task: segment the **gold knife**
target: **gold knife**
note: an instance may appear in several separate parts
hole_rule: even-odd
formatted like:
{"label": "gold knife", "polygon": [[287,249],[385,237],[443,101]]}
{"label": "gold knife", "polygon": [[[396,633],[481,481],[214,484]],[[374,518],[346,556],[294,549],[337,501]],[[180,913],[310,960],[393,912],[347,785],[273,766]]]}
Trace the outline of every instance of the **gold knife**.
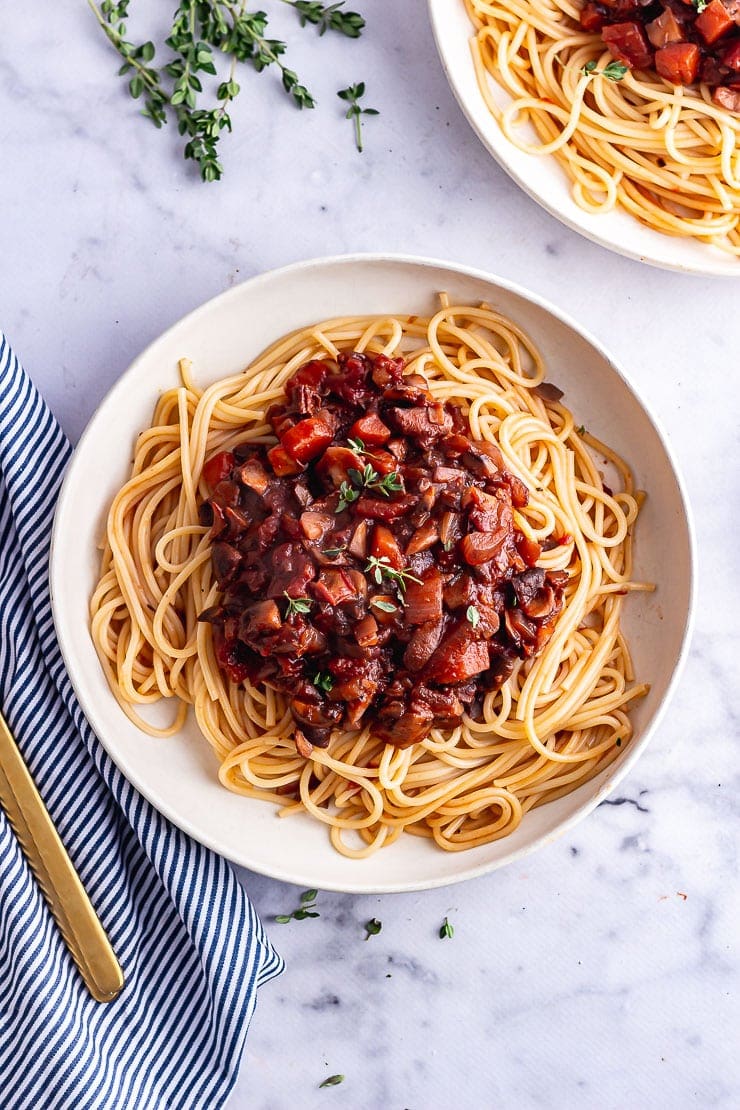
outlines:
{"label": "gold knife", "polygon": [[69,950],[92,996],[99,1002],[111,1001],[119,994],[124,984],[123,974],[107,936],[40,796],[6,721],[0,712],[0,800]]}

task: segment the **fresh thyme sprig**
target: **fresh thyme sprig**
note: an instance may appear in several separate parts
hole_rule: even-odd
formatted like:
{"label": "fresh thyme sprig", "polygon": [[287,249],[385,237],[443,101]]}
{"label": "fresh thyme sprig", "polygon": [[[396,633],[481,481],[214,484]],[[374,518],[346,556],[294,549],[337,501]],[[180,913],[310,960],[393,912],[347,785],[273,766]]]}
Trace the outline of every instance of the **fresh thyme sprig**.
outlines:
{"label": "fresh thyme sprig", "polygon": [[362,116],[374,116],[379,115],[378,110],[370,108],[362,108],[359,102],[365,93],[365,82],[359,82],[337,92],[338,97],[345,101],[348,101],[350,105],[345,114],[345,119],[352,119],[354,123],[355,141],[356,148],[360,154],[363,150],[362,135]]}
{"label": "fresh thyme sprig", "polygon": [[371,573],[377,585],[382,584],[383,576],[394,582],[401,593],[405,592],[407,581],[412,581],[418,584],[422,584],[422,580],[405,570],[399,570],[391,566],[387,556],[370,556],[364,573]]}
{"label": "fresh thyme sprig", "polygon": [[317,0],[282,0],[298,12],[302,27],[309,23],[317,26],[321,36],[328,30],[335,30],[351,38],[358,38],[365,26],[365,22],[362,16],[355,12],[349,11],[340,11],[344,6],[344,0],[326,6]]}
{"label": "fresh thyme sprig", "polygon": [[366,464],[361,472],[354,468],[349,468],[348,473],[354,485],[360,488],[374,489],[388,497],[390,493],[402,490],[403,486],[398,472],[394,471],[386,475],[382,479],[370,464]]}
{"label": "fresh thyme sprig", "polygon": [[402,490],[403,486],[398,472],[394,471],[381,478],[377,471],[368,462],[361,471],[356,468],[349,468],[347,472],[350,481],[343,481],[339,488],[340,498],[335,512],[339,513],[345,509],[347,505],[357,500],[359,493],[362,489],[375,490],[388,498],[391,492],[398,492]]}
{"label": "fresh thyme sprig", "polygon": [[474,605],[469,605],[466,611],[466,618],[474,630],[476,628],[480,620],[480,614],[478,610]]}
{"label": "fresh thyme sprig", "polygon": [[313,603],[312,599],[305,597],[293,598],[288,595],[287,591],[283,591],[288,603],[285,614],[286,618],[298,614],[303,615],[308,614]]}
{"label": "fresh thyme sprig", "polygon": [[603,70],[598,70],[596,61],[592,59],[585,64],[582,68],[582,73],[586,75],[595,76],[601,75],[614,83],[622,79],[628,71],[629,67],[621,63],[614,61],[607,64]]}
{"label": "fresh thyme sprig", "polygon": [[321,915],[315,908],[318,895],[318,891],[314,889],[303,892],[300,898],[300,906],[289,914],[284,914],[276,915],[274,919],[276,923],[286,924],[293,920],[303,920],[309,918],[317,918]]}
{"label": "fresh thyme sprig", "polygon": [[377,607],[381,611],[390,613],[393,612],[397,612],[397,606],[382,599],[376,598],[372,598],[369,605]]}
{"label": "fresh thyme sprig", "polygon": [[454,927],[449,922],[447,917],[445,917],[444,921],[439,931],[439,935],[440,939],[451,939],[454,935]]}
{"label": "fresh thyme sprig", "polygon": [[[197,163],[203,181],[219,181],[224,171],[218,156],[218,144],[223,132],[232,130],[229,108],[241,90],[235,75],[238,63],[249,63],[259,74],[270,67],[279,71],[282,87],[299,109],[313,109],[316,103],[311,93],[284,61],[286,43],[267,36],[268,16],[262,11],[246,11],[247,0],[179,0],[165,44],[171,52],[168,58],[153,65],[158,49],[151,40],[137,45],[126,36],[130,0],[88,0],[88,5],[106,36],[123,61],[118,74],[128,77],[128,91],[133,98],[143,100],[142,114],[159,129],[173,117],[180,135],[185,136],[184,157]],[[284,0],[298,11],[302,21],[317,24],[322,34],[327,28],[357,38],[366,24],[358,13],[342,11],[343,2],[327,5],[302,0]],[[230,58],[228,76],[215,87],[215,101],[205,105],[202,75],[217,77],[216,54]]]}
{"label": "fresh thyme sprig", "polygon": [[359,492],[350,485],[347,481],[343,481],[339,488],[340,499],[337,504],[336,513],[340,513],[351,503],[357,500],[359,496]]}

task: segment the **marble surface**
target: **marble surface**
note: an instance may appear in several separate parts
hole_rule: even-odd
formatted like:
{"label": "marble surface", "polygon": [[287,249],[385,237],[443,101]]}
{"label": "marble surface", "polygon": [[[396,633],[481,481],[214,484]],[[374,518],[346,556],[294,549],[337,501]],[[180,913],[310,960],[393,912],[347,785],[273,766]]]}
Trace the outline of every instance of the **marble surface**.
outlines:
{"label": "marble surface", "polygon": [[[357,249],[414,252],[473,264],[525,284],[587,323],[631,373],[664,422],[688,480],[701,558],[697,625],[689,667],[651,747],[615,796],[569,835],[518,866],[448,890],[379,898],[320,894],[321,918],[271,928],[289,967],[261,995],[232,1109],[347,1106],[357,1110],[430,1110],[498,1107],[606,1110],[740,1106],[740,985],[738,849],[740,778],[738,771],[738,548],[727,536],[738,511],[739,281],[675,276],[611,255],[560,226],[512,185],[477,142],[449,92],[434,50],[423,0],[363,0],[369,28],[359,43],[299,31],[288,8],[270,0],[277,28],[291,35],[293,61],[322,102],[315,114],[293,112],[270,77],[244,74],[245,92],[222,152],[227,174],[219,185],[203,186],[181,161],[174,132],[158,134],[139,119],[115,76],[115,60],[81,0],[75,5],[40,5],[4,22],[0,82],[3,170],[0,176],[0,323],[74,440],[111,384],[143,346],[192,307],[249,275],[296,259]],[[366,151],[357,155],[335,91],[364,77],[368,103],[382,112],[366,125]],[[243,872],[243,879],[265,920],[294,906],[298,890]],[[363,922],[381,918],[382,932],[365,943]],[[341,1087],[317,1089],[332,1072],[347,1076]],[[455,926],[454,939],[438,939],[445,914]]]}

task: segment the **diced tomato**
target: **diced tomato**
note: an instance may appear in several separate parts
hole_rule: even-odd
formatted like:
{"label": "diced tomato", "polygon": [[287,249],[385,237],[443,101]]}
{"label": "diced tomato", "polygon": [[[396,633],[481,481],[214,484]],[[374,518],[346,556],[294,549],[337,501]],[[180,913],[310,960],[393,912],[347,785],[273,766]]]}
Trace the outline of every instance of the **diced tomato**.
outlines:
{"label": "diced tomato", "polygon": [[614,58],[631,68],[644,69],[651,67],[653,57],[652,52],[640,24],[630,21],[604,26],[602,37]]}
{"label": "diced tomato", "polygon": [[239,642],[236,638],[227,638],[222,630],[217,624],[213,626],[213,641],[214,651],[218,665],[227,672],[230,680],[236,684],[243,682],[249,676],[249,668],[237,658]]}
{"label": "diced tomato", "polygon": [[401,569],[405,563],[404,557],[397,541],[390,529],[381,524],[377,524],[374,528],[371,543],[371,553],[378,559],[387,559],[390,566],[396,569]]}
{"label": "diced tomato", "polygon": [[656,19],[646,25],[646,31],[651,44],[658,49],[672,43],[680,43],[686,39],[683,30],[671,9],[667,8]]}
{"label": "diced tomato", "polygon": [[529,567],[535,566],[542,553],[541,545],[523,535],[516,542],[517,550]]}
{"label": "diced tomato", "polygon": [[425,675],[429,679],[438,683],[453,684],[461,683],[489,668],[489,652],[486,642],[474,640],[471,628],[463,624],[458,626],[444,638],[429,662]]}
{"label": "diced tomato", "polygon": [[310,417],[300,421],[281,438],[281,445],[291,458],[300,463],[306,463],[320,454],[330,445],[333,438],[334,431],[333,427],[319,417]]}
{"label": "diced tomato", "polygon": [[207,484],[213,489],[221,481],[227,478],[235,464],[235,457],[231,452],[223,451],[214,455],[204,464],[202,472],[203,477]]}
{"label": "diced tomato", "polygon": [[700,48],[694,43],[672,43],[658,50],[655,56],[655,64],[657,71],[662,77],[676,85],[690,85],[696,80],[701,56]]}
{"label": "diced tomato", "polygon": [[725,86],[720,86],[714,90],[712,100],[719,106],[731,112],[740,113],[740,88],[729,88]]}
{"label": "diced tomato", "polygon": [[385,444],[391,437],[391,431],[380,418],[377,414],[371,413],[359,418],[351,427],[349,435],[353,438],[359,438],[365,444],[371,446]]}
{"label": "diced tomato", "polygon": [[740,40],[733,43],[724,50],[721,56],[721,60],[722,64],[735,71],[740,71]]}
{"label": "diced tomato", "polygon": [[282,445],[278,445],[267,451],[267,457],[272,467],[275,474],[280,477],[297,474],[301,471],[302,467],[297,461],[290,456]]}
{"label": "diced tomato", "polygon": [[579,17],[581,26],[585,31],[593,33],[601,30],[604,25],[604,17],[595,3],[586,3],[582,10]]}
{"label": "diced tomato", "polygon": [[295,385],[307,385],[314,388],[320,387],[324,382],[328,373],[328,368],[327,364],[319,360],[311,360],[298,369],[292,377],[289,384],[291,388]]}
{"label": "diced tomato", "polygon": [[734,25],[734,20],[721,0],[712,0],[707,6],[697,17],[694,25],[708,44],[712,44],[729,31]]}

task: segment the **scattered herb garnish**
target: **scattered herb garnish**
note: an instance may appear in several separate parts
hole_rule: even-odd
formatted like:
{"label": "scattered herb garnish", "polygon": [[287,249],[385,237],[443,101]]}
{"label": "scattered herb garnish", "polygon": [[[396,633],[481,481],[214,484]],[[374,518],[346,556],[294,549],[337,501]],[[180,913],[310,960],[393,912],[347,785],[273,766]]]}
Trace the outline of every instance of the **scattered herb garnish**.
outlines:
{"label": "scattered herb garnish", "polygon": [[480,615],[478,610],[474,605],[470,605],[466,611],[466,618],[473,628],[474,629],[476,628],[480,620]]}
{"label": "scattered herb garnish", "polygon": [[[282,61],[287,48],[284,42],[267,37],[268,16],[262,11],[246,12],[246,0],[180,0],[164,43],[171,53],[153,65],[158,48],[152,40],[137,44],[126,37],[130,0],[88,0],[89,6],[107,38],[122,60],[118,75],[127,77],[130,96],[143,101],[142,114],[159,129],[173,118],[180,135],[185,137],[184,158],[197,162],[203,181],[218,181],[224,172],[216,150],[223,132],[232,129],[229,107],[242,89],[235,77],[238,63],[249,64],[259,73],[269,68],[279,71],[282,87],[298,109],[314,109],[316,101],[295,72]],[[328,28],[357,39],[365,25],[360,14],[341,10],[344,2],[327,5],[303,0],[284,0],[296,9],[302,21],[318,25],[321,34]],[[215,59],[222,54],[230,61],[227,77],[216,84],[215,102],[205,103],[201,74],[218,78]]]}
{"label": "scattered herb garnish", "polygon": [[586,434],[586,430],[584,425],[582,424],[576,429],[579,436],[583,436]]}
{"label": "scattered herb garnish", "polygon": [[363,488],[376,490],[387,497],[393,492],[399,492],[402,488],[402,483],[399,475],[395,470],[382,478],[368,462],[361,471],[355,468],[348,468],[348,474],[353,484],[359,489]]}
{"label": "scattered herb garnish", "polygon": [[350,485],[347,481],[343,481],[339,488],[340,497],[335,512],[340,513],[346,508],[348,504],[354,502],[359,496],[359,492]]}
{"label": "scattered herb garnish", "polygon": [[376,918],[374,918],[365,923],[366,936],[365,940],[367,941],[372,936],[378,935],[381,931],[383,923]]}
{"label": "scattered herb garnish", "polygon": [[[367,463],[361,470],[354,468],[348,468],[348,474],[350,481],[343,481],[339,488],[340,499],[335,510],[338,514],[359,497],[359,491],[366,489],[376,491],[389,498],[391,492],[401,491],[403,487],[399,474],[395,471],[381,477],[371,464]],[[354,445],[362,441],[348,441],[355,450],[362,450]]]}
{"label": "scattered herb garnish", "polygon": [[444,921],[439,931],[439,936],[441,939],[452,938],[454,935],[454,927],[449,922],[447,917],[445,917]]}
{"label": "scattered herb garnish", "polygon": [[334,558],[346,550],[346,545],[341,546],[341,547],[325,549],[322,553],[330,558]]}
{"label": "scattered herb garnish", "polygon": [[345,1076],[341,1074],[336,1074],[329,1077],[319,1084],[319,1089],[335,1086],[340,1084],[345,1080]]}
{"label": "scattered herb garnish", "polygon": [[454,545],[453,541],[449,540],[446,540],[443,545],[445,551],[448,552],[452,550]]}
{"label": "scattered herb garnish", "polygon": [[347,440],[349,447],[354,451],[358,453],[365,453],[365,446],[363,442],[360,438],[353,439],[352,437]]}
{"label": "scattered herb garnish", "polygon": [[693,0],[694,7],[698,13],[702,13],[708,5],[709,0]]}
{"label": "scattered herb garnish", "polygon": [[276,923],[284,924],[288,923],[292,920],[303,920],[307,918],[316,918],[320,916],[319,912],[315,911],[316,899],[318,895],[318,890],[313,890],[305,891],[300,897],[300,906],[289,914],[276,915],[274,919]]}
{"label": "scattered herb garnish", "polygon": [[370,604],[383,611],[388,613],[397,611],[397,606],[389,602],[376,598],[370,600]]}
{"label": "scattered herb garnish", "polygon": [[295,598],[291,598],[285,590],[284,595],[288,602],[285,617],[289,617],[295,614],[308,614],[313,603],[312,599],[304,597]]}
{"label": "scattered herb garnish", "polygon": [[596,61],[590,59],[582,68],[582,73],[586,75],[595,76],[601,75],[611,81],[615,82],[621,80],[628,71],[629,67],[621,63],[614,61],[607,64],[603,70],[598,70]]}
{"label": "scattered herb garnish", "polygon": [[313,679],[313,685],[325,692],[330,692],[333,687],[333,679],[331,675],[327,673],[317,672]]}
{"label": "scattered herb garnish", "polygon": [[376,583],[380,586],[384,576],[393,581],[401,592],[405,592],[407,579],[422,585],[421,579],[404,570],[398,570],[392,567],[387,556],[370,556],[364,573],[371,573]]}
{"label": "scattered herb garnish", "polygon": [[358,13],[350,11],[340,11],[344,6],[344,0],[326,6],[316,0],[282,0],[298,11],[302,27],[308,23],[316,25],[321,36],[328,30],[337,31],[351,38],[358,38],[365,26],[365,21]]}
{"label": "scattered herb garnish", "polygon": [[360,82],[336,93],[338,97],[349,102],[350,106],[345,115],[345,119],[354,119],[355,145],[358,152],[363,152],[362,135],[362,124],[361,117],[369,115],[373,116],[380,114],[377,110],[370,108],[361,108],[359,102],[365,92],[365,82]]}

